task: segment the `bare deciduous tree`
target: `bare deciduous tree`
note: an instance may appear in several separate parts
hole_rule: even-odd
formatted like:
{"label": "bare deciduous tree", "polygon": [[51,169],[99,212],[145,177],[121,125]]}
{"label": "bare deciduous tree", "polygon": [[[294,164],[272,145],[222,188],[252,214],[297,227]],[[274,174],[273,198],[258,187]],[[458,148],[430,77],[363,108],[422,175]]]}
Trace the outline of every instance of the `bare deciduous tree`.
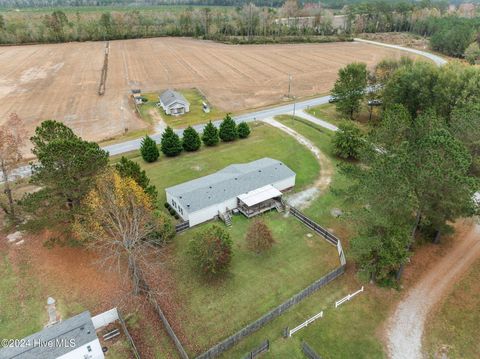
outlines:
{"label": "bare deciduous tree", "polygon": [[0,180],[3,180],[4,184],[4,192],[7,197],[8,205],[2,205],[2,210],[14,220],[16,215],[15,210],[15,206],[10,183],[12,176],[11,174],[13,169],[18,166],[23,157],[21,150],[25,142],[23,122],[16,113],[12,113],[6,123],[0,126],[0,169],[1,173]]}

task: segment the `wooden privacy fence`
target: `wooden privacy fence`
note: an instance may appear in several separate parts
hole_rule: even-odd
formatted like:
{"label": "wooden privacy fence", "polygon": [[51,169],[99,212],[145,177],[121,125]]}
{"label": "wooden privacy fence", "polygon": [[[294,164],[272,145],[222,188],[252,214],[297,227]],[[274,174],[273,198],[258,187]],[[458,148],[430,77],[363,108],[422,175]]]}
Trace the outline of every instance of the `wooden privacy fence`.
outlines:
{"label": "wooden privacy fence", "polygon": [[302,350],[306,357],[310,359],[322,359],[306,342],[302,342]]}
{"label": "wooden privacy fence", "polygon": [[126,336],[132,350],[135,358],[137,359],[141,359],[140,355],[130,334],[128,330],[125,322],[120,312],[118,311],[117,310],[118,315],[118,319],[122,327],[123,331]]}
{"label": "wooden privacy fence", "polygon": [[346,265],[346,260],[345,256],[340,239],[331,233],[309,218],[297,209],[294,207],[289,207],[290,213],[308,227],[313,230],[320,235],[331,244],[337,247],[337,249],[341,265]]}
{"label": "wooden privacy fence", "polygon": [[189,222],[190,221],[185,221],[175,225],[175,229],[176,233],[179,233],[188,229],[189,227],[190,229]]}
{"label": "wooden privacy fence", "polygon": [[339,239],[335,236],[319,225],[294,207],[290,207],[289,210],[292,215],[298,219],[308,227],[310,228],[323,237],[331,244],[335,246],[336,246],[339,241]]}
{"label": "wooden privacy fence", "polygon": [[269,350],[270,346],[269,340],[267,339],[257,348],[252,351],[243,358],[246,359],[253,359],[257,357],[260,354],[264,352]]}

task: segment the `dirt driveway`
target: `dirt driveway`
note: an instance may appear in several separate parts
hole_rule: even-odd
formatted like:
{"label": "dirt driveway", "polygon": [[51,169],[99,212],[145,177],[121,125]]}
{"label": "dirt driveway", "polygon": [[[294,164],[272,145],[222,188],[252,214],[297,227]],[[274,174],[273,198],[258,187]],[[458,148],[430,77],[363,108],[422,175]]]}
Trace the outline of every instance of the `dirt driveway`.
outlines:
{"label": "dirt driveway", "polygon": [[448,254],[433,265],[423,276],[406,294],[404,298],[397,306],[395,311],[388,321],[386,337],[389,357],[393,359],[412,359],[423,358],[422,347],[422,338],[426,319],[429,312],[446,296],[462,274],[469,268],[476,259],[480,257],[480,225],[471,218],[460,222],[455,225],[457,238],[450,249]]}

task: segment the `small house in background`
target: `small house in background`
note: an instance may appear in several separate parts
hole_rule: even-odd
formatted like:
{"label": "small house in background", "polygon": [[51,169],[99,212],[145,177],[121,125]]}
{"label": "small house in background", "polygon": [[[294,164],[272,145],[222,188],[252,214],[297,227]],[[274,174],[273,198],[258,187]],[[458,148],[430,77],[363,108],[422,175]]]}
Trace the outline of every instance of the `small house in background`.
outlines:
{"label": "small house in background", "polygon": [[208,113],[210,112],[210,108],[206,102],[202,102],[202,108],[204,113]]}
{"label": "small house in background", "polygon": [[178,214],[184,221],[188,221],[190,227],[215,218],[228,219],[231,212],[240,212],[249,218],[266,211],[273,209],[280,210],[282,193],[295,185],[296,174],[282,162],[271,158],[263,158],[252,162],[237,164],[233,164],[215,173],[165,189],[167,202]]}
{"label": "small house in background", "polygon": [[141,94],[141,90],[139,89],[132,89],[132,95],[134,99],[135,103],[135,104],[139,105],[143,103],[143,100]]}
{"label": "small house in background", "polygon": [[167,115],[179,115],[184,114],[189,112],[190,108],[189,109],[190,104],[189,103],[182,94],[174,90],[168,89],[159,96],[159,104],[163,109]]}

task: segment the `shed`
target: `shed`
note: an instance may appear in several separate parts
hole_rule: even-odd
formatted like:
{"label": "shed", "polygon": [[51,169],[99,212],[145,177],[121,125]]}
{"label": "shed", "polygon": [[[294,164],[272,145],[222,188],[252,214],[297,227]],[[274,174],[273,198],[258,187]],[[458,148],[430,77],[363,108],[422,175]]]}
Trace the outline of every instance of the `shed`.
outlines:
{"label": "shed", "polygon": [[104,355],[93,324],[90,312],[86,311],[75,316],[47,327],[40,331],[24,338],[19,341],[22,345],[0,348],[0,359],[71,359],[78,358],[103,359]]}
{"label": "shed", "polygon": [[159,104],[163,109],[167,115],[179,115],[184,114],[189,112],[189,108],[190,104],[189,103],[182,94],[174,90],[168,89],[159,96]]}
{"label": "shed", "polygon": [[184,221],[189,221],[189,225],[192,226],[215,218],[231,211],[236,208],[249,217],[273,207],[284,191],[291,189],[295,184],[296,174],[282,162],[271,158],[262,158],[252,162],[239,164],[233,164],[215,173],[165,189],[167,201]]}

